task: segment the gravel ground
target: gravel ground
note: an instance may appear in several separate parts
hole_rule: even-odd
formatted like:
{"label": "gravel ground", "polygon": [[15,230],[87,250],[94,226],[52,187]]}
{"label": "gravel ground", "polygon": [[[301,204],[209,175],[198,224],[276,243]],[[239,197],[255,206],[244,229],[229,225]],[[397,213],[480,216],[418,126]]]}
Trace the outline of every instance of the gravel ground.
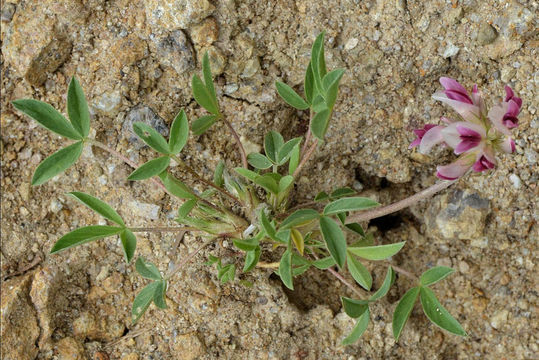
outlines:
{"label": "gravel ground", "polygon": [[[2,187],[2,358],[12,359],[539,359],[536,267],[539,211],[538,24],[537,1],[408,0],[321,1],[95,0],[5,0],[1,7],[2,79],[1,117]],[[469,176],[429,201],[370,224],[370,229],[381,244],[406,240],[405,250],[392,261],[418,274],[435,264],[455,267],[456,273],[433,288],[446,307],[461,323],[470,336],[458,338],[432,326],[416,306],[398,344],[391,335],[391,315],[398,300],[413,284],[401,277],[385,299],[372,307],[372,321],[361,341],[345,348],[339,342],[354,324],[340,309],[339,296],[347,291],[324,271],[310,271],[296,280],[296,292],[285,291],[270,270],[259,269],[238,278],[254,283],[248,288],[238,281],[221,286],[213,269],[201,264],[210,252],[231,260],[236,256],[231,244],[221,243],[200,255],[197,261],[173,280],[168,293],[169,310],[151,309],[135,327],[130,322],[130,306],[135,295],[145,283],[123,259],[117,239],[103,240],[52,256],[47,253],[56,239],[76,227],[105,222],[66,196],[66,191],[85,191],[111,203],[131,226],[172,225],[178,203],[149,183],[129,183],[125,180],[131,169],[99,149],[87,147],[76,166],[42,186],[30,187],[30,179],[38,163],[65,143],[13,109],[10,100],[33,97],[50,103],[64,113],[68,80],[76,75],[86,92],[92,112],[92,135],[140,163],[155,155],[136,140],[129,129],[132,121],[146,120],[165,134],[175,114],[183,107],[191,120],[204,113],[191,98],[190,77],[200,69],[200,58],[208,50],[217,78],[217,90],[224,113],[239,133],[248,152],[260,150],[264,133],[272,129],[282,131],[286,138],[303,134],[308,123],[308,114],[288,108],[277,95],[273,83],[278,78],[299,89],[313,41],[320,30],[326,30],[327,66],[346,68],[327,141],[300,177],[295,195],[296,202],[308,201],[316,192],[349,185],[388,204],[435,183],[435,166],[453,160],[449,151],[441,149],[426,157],[408,149],[413,129],[452,112],[431,98],[441,76],[455,77],[468,88],[477,82],[491,106],[503,96],[503,85],[510,84],[524,101],[518,129],[513,130],[517,152],[499,158],[499,166],[491,173]],[[181,156],[204,176],[210,176],[219,159],[226,157],[229,167],[239,164],[234,142],[223,125],[217,125],[201,137],[190,139]],[[169,233],[140,234],[137,251],[164,270],[196,248],[199,240],[187,236],[181,244]],[[385,264],[372,263],[376,285],[383,280]],[[177,172],[189,182],[189,175]]]}

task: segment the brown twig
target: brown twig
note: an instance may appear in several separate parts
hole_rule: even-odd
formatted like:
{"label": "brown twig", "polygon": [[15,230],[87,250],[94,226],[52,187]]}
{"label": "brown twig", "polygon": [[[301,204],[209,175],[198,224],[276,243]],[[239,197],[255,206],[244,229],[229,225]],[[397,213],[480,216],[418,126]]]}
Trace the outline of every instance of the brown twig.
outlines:
{"label": "brown twig", "polygon": [[235,139],[241,157],[242,165],[244,168],[248,168],[247,156],[244,148],[242,144],[239,136],[232,126],[230,122],[223,117],[222,119],[229,129]]}
{"label": "brown twig", "polygon": [[[339,273],[332,268],[330,267],[326,269],[335,277],[351,290],[357,295],[361,298],[365,295],[353,285],[349,282]],[[319,258],[313,250],[312,255],[317,261]]]}
{"label": "brown twig", "polygon": [[387,215],[403,209],[431,196],[438,192],[447,188],[456,182],[457,180],[451,181],[441,181],[418,193],[395,203],[383,207],[361,212],[348,217],[346,222],[349,223],[368,221],[372,219]]}
{"label": "brown twig", "polygon": [[314,138],[314,141],[301,160],[300,163],[294,172],[293,175],[294,178],[297,178],[303,167],[313,154],[316,149],[318,145],[318,140]]}
{"label": "brown twig", "polygon": [[192,227],[134,227],[128,229],[132,231],[133,232],[177,232],[198,231],[202,231],[202,230]]}
{"label": "brown twig", "polygon": [[388,264],[397,272],[400,273],[409,278],[415,281],[419,281],[419,279],[417,276],[410,272],[402,268],[391,263]]}
{"label": "brown twig", "polygon": [[182,261],[176,265],[174,267],[170,272],[165,278],[165,280],[168,280],[178,272],[182,269],[181,268],[191,260],[201,251],[206,247],[214,242],[222,236],[218,236],[213,238],[212,238],[203,243],[202,245],[191,253],[187,255],[187,257]]}

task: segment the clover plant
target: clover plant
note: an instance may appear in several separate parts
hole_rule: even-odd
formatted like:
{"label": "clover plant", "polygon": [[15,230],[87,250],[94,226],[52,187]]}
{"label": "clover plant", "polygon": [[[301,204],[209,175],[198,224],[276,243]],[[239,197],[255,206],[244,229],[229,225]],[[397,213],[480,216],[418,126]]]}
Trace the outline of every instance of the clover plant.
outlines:
{"label": "clover plant", "polygon": [[[202,78],[196,75],[191,79],[194,100],[209,113],[190,122],[182,109],[172,122],[168,140],[152,127],[140,122],[134,123],[133,130],[157,154],[154,159],[139,165],[100,142],[90,137],[90,114],[82,88],[74,77],[69,84],[67,103],[68,120],[50,105],[36,100],[28,99],[14,101],[13,105],[47,129],[73,141],[44,160],[33,173],[32,185],[41,185],[74,164],[79,158],[85,145],[96,146],[121,159],[134,169],[127,179],[131,181],[151,180],[172,197],[183,201],[177,212],[178,227],[137,228],[129,226],[114,209],[94,196],[81,192],[69,192],[73,198],[110,221],[110,225],[95,225],[79,228],[59,238],[51,249],[52,254],[96,240],[119,236],[126,262],[131,263],[136,256],[137,232],[160,231],[180,231],[194,233],[201,245],[167,273],[160,271],[154,264],[139,256],[134,262],[136,271],[149,282],[136,296],[132,309],[132,321],[137,322],[152,303],[159,308],[167,308],[166,293],[171,277],[189,263],[204,248],[220,239],[229,239],[242,255],[233,262],[226,263],[211,254],[206,264],[216,266],[218,280],[224,283],[235,281],[237,272],[251,272],[255,267],[272,268],[287,288],[294,290],[294,278],[313,268],[326,270],[349,288],[354,298],[342,297],[344,312],[357,321],[351,333],[341,341],[345,345],[358,340],[368,327],[371,316],[371,304],[381,300],[395,282],[397,272],[412,279],[415,285],[404,294],[395,307],[393,315],[393,334],[397,341],[415,305],[419,301],[427,318],[441,328],[452,334],[465,336],[466,332],[456,319],[443,307],[431,287],[454,272],[451,268],[438,266],[427,269],[419,277],[395,265],[389,260],[405,247],[405,242],[390,244],[377,244],[372,234],[365,231],[361,223],[397,211],[448,187],[471,169],[478,172],[491,169],[496,165],[495,151],[513,152],[515,148],[509,130],[517,125],[522,100],[507,86],[505,100],[488,111],[476,85],[470,96],[465,88],[453,79],[440,78],[445,91],[435,94],[434,98],[449,104],[459,114],[457,119],[441,118],[446,125],[429,124],[415,132],[418,137],[411,145],[426,154],[435,144],[442,144],[453,149],[459,157],[453,164],[439,167],[437,175],[442,180],[429,188],[397,203],[382,207],[375,200],[359,196],[351,188],[340,188],[328,193],[322,192],[314,196],[314,202],[293,207],[290,196],[298,177],[316,150],[323,146],[345,69],[327,70],[324,53],[324,32],[314,42],[303,85],[303,97],[285,83],[277,81],[275,85],[278,93],[287,104],[310,114],[310,126],[305,136],[285,140],[278,131],[270,131],[264,138],[263,153],[246,153],[238,135],[222,112],[214,85],[207,53],[202,60]],[[215,169],[213,179],[207,179],[183,162],[179,155],[188,141],[189,131],[195,136],[201,135],[217,122],[223,122],[234,137],[241,160],[241,166],[229,169],[222,160]],[[201,193],[169,171],[173,160],[207,189]],[[375,290],[372,275],[364,264],[371,261],[387,263],[384,282]],[[273,263],[261,262],[264,251],[280,257],[280,261]]]}

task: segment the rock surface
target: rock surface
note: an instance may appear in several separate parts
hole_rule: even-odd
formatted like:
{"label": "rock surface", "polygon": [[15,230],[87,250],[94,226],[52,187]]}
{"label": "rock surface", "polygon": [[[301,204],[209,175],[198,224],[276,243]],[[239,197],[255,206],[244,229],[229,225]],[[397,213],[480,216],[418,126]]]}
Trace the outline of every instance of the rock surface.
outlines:
{"label": "rock surface", "polygon": [[[2,240],[0,258],[2,273],[12,277],[2,283],[2,326],[2,352],[6,359],[90,358],[95,359],[221,359],[468,359],[533,359],[538,352],[537,278],[539,169],[539,141],[536,3],[531,1],[360,1],[306,0],[290,1],[98,0],[70,1],[4,0],[0,15],[3,69],[0,123],[2,158]],[[353,296],[324,272],[311,270],[296,280],[296,291],[287,293],[266,268],[237,276],[245,282],[220,285],[214,269],[202,264],[210,253],[232,262],[237,258],[230,243],[208,248],[170,282],[167,311],[152,307],[138,325],[131,325],[129,313],[134,297],[146,283],[123,258],[118,238],[106,238],[54,255],[48,255],[53,242],[73,228],[107,222],[64,195],[70,191],[85,191],[110,203],[131,226],[173,226],[179,204],[148,182],[126,182],[132,169],[95,147],[87,149],[78,164],[39,188],[28,185],[38,163],[66,143],[14,110],[9,101],[25,97],[46,101],[65,114],[68,80],[76,75],[85,90],[92,113],[92,135],[140,164],[156,155],[131,134],[132,122],[145,121],[166,136],[173,118],[183,107],[190,121],[207,113],[193,102],[190,78],[199,71],[203,54],[209,52],[221,109],[249,151],[261,151],[265,132],[278,129],[287,139],[305,134],[310,115],[287,107],[275,91],[274,80],[283,80],[300,92],[312,42],[321,30],[326,30],[327,66],[346,69],[326,141],[304,170],[293,195],[298,203],[309,202],[315,193],[349,185],[387,205],[435,183],[435,167],[456,158],[446,150],[438,149],[429,157],[408,149],[413,129],[454,113],[430,97],[439,88],[438,77],[453,76],[469,89],[477,82],[490,106],[503,96],[503,85],[510,84],[524,101],[518,129],[514,129],[516,153],[500,157],[495,171],[467,177],[431,200],[370,225],[377,243],[407,242],[403,252],[391,261],[417,275],[435,265],[452,266],[457,272],[434,287],[437,296],[471,336],[455,338],[432,325],[416,307],[397,345],[392,338],[391,321],[396,302],[413,283],[399,276],[388,297],[373,305],[371,324],[361,340],[349,348],[339,343],[355,323],[342,313],[339,295]],[[224,125],[218,123],[202,136],[190,138],[181,156],[195,170],[210,180],[218,160],[225,157],[229,169],[240,164],[234,142]],[[137,252],[164,271],[199,247],[199,240],[187,234],[181,243],[173,233],[137,233]],[[384,275],[384,265],[368,262],[377,289]],[[194,183],[190,175],[177,168],[173,170],[189,184]]]}

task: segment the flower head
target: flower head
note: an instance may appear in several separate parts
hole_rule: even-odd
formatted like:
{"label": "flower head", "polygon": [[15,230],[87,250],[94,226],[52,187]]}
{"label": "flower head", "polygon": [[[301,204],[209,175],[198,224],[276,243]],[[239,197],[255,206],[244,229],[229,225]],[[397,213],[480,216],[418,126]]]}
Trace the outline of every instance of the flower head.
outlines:
{"label": "flower head", "polygon": [[410,145],[410,148],[418,146],[421,153],[428,153],[435,144],[442,144],[450,147],[459,158],[452,164],[437,167],[437,176],[442,179],[449,180],[455,180],[471,169],[477,172],[493,169],[496,165],[495,153],[499,151],[510,153],[514,152],[515,148],[514,142],[510,136],[510,129],[518,127],[518,118],[522,105],[522,99],[517,97],[509,86],[505,87],[506,96],[503,101],[487,112],[481,93],[475,84],[470,94],[460,83],[453,79],[444,77],[439,80],[445,90],[433,94],[433,98],[449,105],[458,113],[461,119],[455,121],[442,116],[443,125],[427,124],[421,129],[413,130],[417,137]]}

